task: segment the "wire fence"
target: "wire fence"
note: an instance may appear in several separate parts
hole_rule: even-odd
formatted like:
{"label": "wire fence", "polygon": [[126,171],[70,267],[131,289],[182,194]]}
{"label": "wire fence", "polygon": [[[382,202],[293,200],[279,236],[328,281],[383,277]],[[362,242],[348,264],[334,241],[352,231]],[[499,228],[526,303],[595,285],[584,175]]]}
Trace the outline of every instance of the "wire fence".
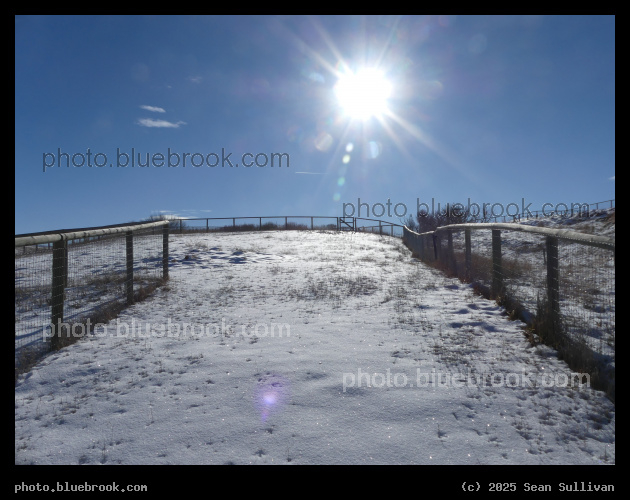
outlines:
{"label": "wire fence", "polygon": [[170,220],[171,231],[175,233],[208,232],[234,232],[280,230],[322,230],[345,231],[356,231],[369,232],[389,236],[402,237],[402,225],[376,219],[372,219],[349,217],[319,216],[261,216],[255,217],[201,218],[179,218]]}
{"label": "wire fence", "polygon": [[168,278],[168,222],[160,221],[146,224],[134,224],[58,232],[37,233],[15,236],[15,338],[16,366],[28,354],[45,352],[59,347],[64,333],[67,338],[87,333],[85,330],[112,317],[123,307],[140,299]]}
{"label": "wire fence", "polygon": [[507,223],[473,223],[444,226],[432,232],[418,234],[404,227],[403,241],[416,257],[474,285],[487,296],[498,299],[531,325],[535,325],[541,338],[561,350],[562,356],[580,358],[577,362],[596,372],[602,380],[606,379],[606,389],[614,396],[615,332],[615,238],[559,229],[554,229]]}
{"label": "wire fence", "polygon": [[312,216],[267,216],[265,217],[237,217],[215,218],[185,218],[171,219],[171,230],[176,233],[205,232],[235,232],[281,230],[338,230],[338,217]]}

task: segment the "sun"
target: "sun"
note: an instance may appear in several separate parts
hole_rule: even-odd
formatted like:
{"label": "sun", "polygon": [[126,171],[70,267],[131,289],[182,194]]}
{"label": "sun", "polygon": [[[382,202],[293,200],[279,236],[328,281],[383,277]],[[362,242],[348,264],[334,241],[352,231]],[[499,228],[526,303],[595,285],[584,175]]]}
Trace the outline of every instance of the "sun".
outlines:
{"label": "sun", "polygon": [[334,87],[335,94],[344,113],[353,119],[367,120],[372,117],[379,117],[388,110],[388,103],[392,90],[392,85],[382,72],[375,68],[365,68],[353,73],[342,74]]}

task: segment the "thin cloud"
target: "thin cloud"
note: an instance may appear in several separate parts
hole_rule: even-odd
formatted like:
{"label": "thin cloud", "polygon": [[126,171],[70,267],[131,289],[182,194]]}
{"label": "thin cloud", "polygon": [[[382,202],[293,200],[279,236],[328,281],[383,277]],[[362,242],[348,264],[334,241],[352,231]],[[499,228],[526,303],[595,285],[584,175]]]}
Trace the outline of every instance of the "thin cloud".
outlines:
{"label": "thin cloud", "polygon": [[203,78],[200,76],[193,76],[195,77],[190,77],[187,79],[193,83],[201,83],[201,82]]}
{"label": "thin cloud", "polygon": [[160,120],[149,118],[143,118],[138,120],[138,124],[142,126],[156,128],[178,128],[182,125],[185,125],[186,123],[182,121],[175,122],[170,122],[166,120]]}
{"label": "thin cloud", "polygon": [[148,111],[155,112],[163,113],[167,112],[163,108],[154,106],[145,105],[141,105],[140,108]]}
{"label": "thin cloud", "polygon": [[159,210],[158,209],[157,214],[152,214],[152,218],[166,220],[177,220],[181,217],[180,216],[169,210]]}
{"label": "thin cloud", "polygon": [[610,176],[608,180],[615,181],[615,176],[612,176],[611,178]]}

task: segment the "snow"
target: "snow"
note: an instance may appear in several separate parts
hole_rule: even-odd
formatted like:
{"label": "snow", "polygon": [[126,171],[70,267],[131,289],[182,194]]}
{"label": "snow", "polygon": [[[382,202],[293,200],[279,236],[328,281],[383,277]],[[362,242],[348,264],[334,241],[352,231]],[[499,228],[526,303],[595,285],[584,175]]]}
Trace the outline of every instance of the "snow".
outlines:
{"label": "snow", "polygon": [[22,464],[615,464],[615,407],[601,392],[566,381],[571,371],[547,346],[530,347],[523,334],[523,323],[509,320],[502,307],[475,294],[471,288],[412,258],[399,239],[363,233],[275,231],[259,233],[171,235],[170,282],[145,301],[127,308],[114,321],[96,328],[95,334],[46,357],[29,372],[20,376],[15,388],[15,463]]}

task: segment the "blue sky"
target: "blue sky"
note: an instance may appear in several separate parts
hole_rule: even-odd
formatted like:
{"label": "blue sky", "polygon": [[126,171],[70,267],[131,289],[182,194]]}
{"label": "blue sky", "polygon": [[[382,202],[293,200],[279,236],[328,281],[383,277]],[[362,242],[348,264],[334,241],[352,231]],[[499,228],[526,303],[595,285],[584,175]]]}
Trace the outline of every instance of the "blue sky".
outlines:
{"label": "blue sky", "polygon": [[[163,17],[19,16],[15,20],[15,233],[20,233],[137,221],[161,213],[187,217],[306,215],[342,215],[344,203],[390,204],[414,213],[418,202],[511,203],[539,211],[543,203],[595,202],[614,198],[615,154],[615,16],[506,17],[498,16]],[[364,119],[348,116],[334,89],[343,74],[377,67],[392,87],[386,112]],[[117,166],[117,153],[131,154],[132,148],[144,164],[147,156],[162,167]],[[272,154],[284,154],[282,166],[244,166],[241,161],[270,161]],[[180,156],[179,167],[167,167],[168,150]],[[200,167],[180,166],[184,153]],[[87,167],[88,149],[91,162],[105,165]]]}

